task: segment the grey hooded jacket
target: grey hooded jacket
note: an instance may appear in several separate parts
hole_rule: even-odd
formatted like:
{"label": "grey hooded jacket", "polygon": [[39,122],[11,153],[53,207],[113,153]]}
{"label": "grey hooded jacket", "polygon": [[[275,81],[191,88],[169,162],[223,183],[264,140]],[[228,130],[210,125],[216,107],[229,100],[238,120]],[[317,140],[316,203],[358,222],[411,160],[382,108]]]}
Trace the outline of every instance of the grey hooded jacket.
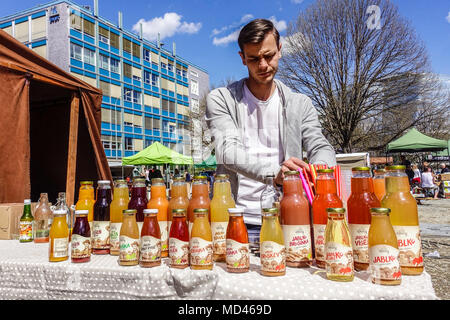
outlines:
{"label": "grey hooded jacket", "polygon": [[[246,108],[242,104],[245,78],[224,87],[214,89],[208,94],[205,118],[215,145],[215,153],[217,161],[217,173],[225,173],[229,175],[233,197],[237,198],[239,183],[238,173],[257,181],[264,182],[264,177],[267,173],[268,164],[261,161],[257,163],[249,163],[243,143],[243,130],[245,112]],[[310,163],[336,166],[336,159],[334,149],[323,135],[317,112],[312,104],[311,99],[305,95],[293,92],[280,81],[275,79],[275,84],[279,90],[282,106],[279,111],[279,122],[280,136],[285,160],[294,157],[302,159],[302,148],[304,148]]]}

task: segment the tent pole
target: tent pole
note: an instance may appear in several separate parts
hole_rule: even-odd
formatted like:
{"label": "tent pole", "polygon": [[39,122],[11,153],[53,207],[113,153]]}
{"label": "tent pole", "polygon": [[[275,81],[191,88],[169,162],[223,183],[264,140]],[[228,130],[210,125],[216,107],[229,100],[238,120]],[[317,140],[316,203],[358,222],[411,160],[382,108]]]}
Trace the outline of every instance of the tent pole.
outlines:
{"label": "tent pole", "polygon": [[72,97],[70,108],[70,125],[69,132],[68,155],[67,171],[66,180],[66,198],[68,206],[74,204],[75,183],[76,177],[76,171],[77,149],[78,128],[79,112],[79,102],[80,100],[78,94],[74,93]]}

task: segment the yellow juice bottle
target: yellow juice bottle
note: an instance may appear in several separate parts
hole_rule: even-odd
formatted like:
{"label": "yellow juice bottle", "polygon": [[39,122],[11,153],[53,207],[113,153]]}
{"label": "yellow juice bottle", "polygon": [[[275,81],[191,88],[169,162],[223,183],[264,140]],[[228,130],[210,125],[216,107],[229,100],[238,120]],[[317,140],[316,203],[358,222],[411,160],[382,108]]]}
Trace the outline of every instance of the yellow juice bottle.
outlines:
{"label": "yellow juice bottle", "polygon": [[110,255],[119,255],[120,249],[120,231],[122,223],[123,215],[123,211],[128,208],[129,196],[129,191],[128,186],[126,180],[115,180],[115,186],[113,195],[113,199],[110,205]]}
{"label": "yellow juice bottle", "polygon": [[119,264],[123,266],[128,266],[137,265],[139,262],[140,240],[139,228],[136,221],[136,217],[137,209],[128,209],[123,211],[123,220],[122,225],[120,231],[120,243]]}
{"label": "yellow juice bottle", "polygon": [[75,210],[87,210],[89,211],[88,216],[88,221],[90,225],[91,230],[92,228],[93,219],[94,213],[94,205],[95,201],[94,196],[94,192],[93,181],[81,181],[80,183],[79,194],[78,200],[75,206]]}
{"label": "yellow juice bottle", "polygon": [[55,262],[64,261],[68,259],[69,255],[69,229],[67,223],[67,216],[68,212],[65,210],[55,210],[53,213],[54,217],[52,223],[49,234],[49,262]]}
{"label": "yellow juice bottle", "polygon": [[286,249],[285,247],[283,231],[279,222],[278,215],[278,208],[264,208],[262,213],[263,221],[260,233],[260,249],[261,273],[266,276],[278,276],[285,275],[286,265]]}
{"label": "yellow juice bottle", "polygon": [[190,263],[191,269],[199,270],[203,269],[207,269],[212,270],[213,266],[213,256],[212,235],[210,225],[208,219],[208,209],[203,209],[199,208],[194,210],[195,217],[191,232],[190,245]]}
{"label": "yellow juice bottle", "polygon": [[408,177],[405,172],[405,166],[399,165],[395,165],[386,168],[387,171],[385,175],[386,183],[386,193],[380,206],[391,209],[390,220],[397,237],[399,253],[399,261],[401,268],[402,275],[420,275],[423,271],[423,260],[418,215],[417,202],[411,194]]}
{"label": "yellow juice bottle", "polygon": [[219,262],[226,262],[226,233],[229,219],[228,208],[235,208],[235,202],[231,194],[231,188],[228,175],[224,174],[217,174],[215,178],[213,193],[213,197],[210,203],[210,207],[211,213],[210,213],[212,237],[213,241],[213,260]]}

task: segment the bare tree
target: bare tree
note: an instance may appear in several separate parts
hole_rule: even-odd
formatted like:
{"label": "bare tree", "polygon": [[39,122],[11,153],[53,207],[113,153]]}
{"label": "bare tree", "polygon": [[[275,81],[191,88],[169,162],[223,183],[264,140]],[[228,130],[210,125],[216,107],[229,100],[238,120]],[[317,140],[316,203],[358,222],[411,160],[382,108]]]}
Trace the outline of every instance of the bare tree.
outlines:
{"label": "bare tree", "polygon": [[312,99],[317,110],[326,135],[332,144],[343,152],[351,152],[357,149],[370,150],[380,150],[389,142],[401,135],[408,128],[433,123],[441,134],[446,135],[443,115],[448,114],[449,96],[438,87],[438,81],[430,72],[430,65],[425,46],[415,33],[409,22],[400,16],[396,7],[389,0],[318,0],[299,15],[295,23],[289,26],[285,39],[279,74],[282,80],[295,91],[304,93]]}

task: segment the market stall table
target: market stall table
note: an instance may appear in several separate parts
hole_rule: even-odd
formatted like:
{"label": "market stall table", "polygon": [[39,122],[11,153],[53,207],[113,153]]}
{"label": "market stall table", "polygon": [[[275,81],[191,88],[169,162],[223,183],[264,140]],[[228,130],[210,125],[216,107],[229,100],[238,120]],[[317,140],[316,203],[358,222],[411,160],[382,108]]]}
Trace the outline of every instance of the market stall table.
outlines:
{"label": "market stall table", "polygon": [[227,273],[225,263],[216,263],[212,271],[184,269],[183,270],[168,268],[169,259],[165,258],[161,266],[152,268],[143,268],[139,266],[124,267],[118,265],[117,256],[103,255],[91,255],[91,262],[79,264],[71,263],[70,259],[63,262],[48,262],[48,244],[21,243],[17,240],[1,240],[0,245],[0,299],[101,299],[105,300],[120,299],[222,299],[240,300],[266,299],[275,300],[282,299],[307,300],[326,299],[388,299],[437,299],[432,284],[430,275],[425,272],[419,276],[403,276],[401,285],[391,287],[372,284],[368,280],[369,276],[367,272],[357,272],[354,281],[345,283],[327,280],[324,271],[314,267],[302,269],[287,268],[285,276],[275,277],[261,276],[259,258],[252,255],[250,272],[242,274]]}

